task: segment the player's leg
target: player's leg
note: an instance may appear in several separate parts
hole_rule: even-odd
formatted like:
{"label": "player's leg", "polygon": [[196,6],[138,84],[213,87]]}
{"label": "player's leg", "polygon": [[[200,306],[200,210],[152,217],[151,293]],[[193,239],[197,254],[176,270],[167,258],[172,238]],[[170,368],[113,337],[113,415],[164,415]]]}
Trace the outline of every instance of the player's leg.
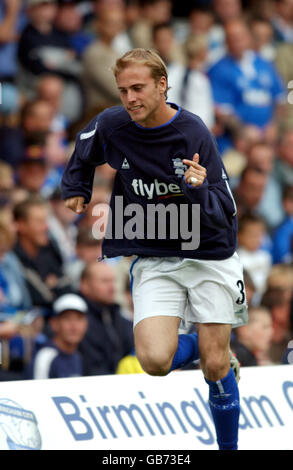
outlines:
{"label": "player's leg", "polygon": [[177,317],[161,316],[146,318],[137,324],[134,330],[135,346],[136,354],[143,369],[150,375],[165,375],[172,371],[181,367],[199,358],[198,343],[198,337],[197,333],[187,334],[182,334],[178,336],[178,328],[181,319]]}
{"label": "player's leg", "polygon": [[132,294],[134,306],[134,330],[136,354],[143,368],[149,373],[157,375],[163,375],[186,364],[191,362],[199,357],[196,333],[178,336],[179,321],[183,318],[187,300],[187,290],[175,279],[179,260],[174,258],[168,259],[144,258],[134,262],[130,272],[131,276]]}
{"label": "player's leg", "polygon": [[134,331],[135,346],[136,354],[144,371],[151,375],[166,375],[170,370],[175,352],[176,352],[178,341],[178,329],[180,321],[180,318],[173,316],[154,316],[142,320],[135,326]]}
{"label": "player's leg", "polygon": [[216,430],[218,444],[220,450],[237,450],[239,417],[240,412],[239,395],[238,385],[233,371],[230,365],[230,357],[229,352],[231,325],[223,324],[200,324],[198,327],[198,332],[201,367],[203,371],[205,379],[209,386],[209,403]]}
{"label": "player's leg", "polygon": [[[198,324],[199,347],[201,362],[205,377],[209,387],[209,402],[216,429],[217,437],[220,449],[237,449],[239,415],[240,411],[238,386],[233,371],[230,367],[230,356],[229,351],[231,327],[242,326],[247,320],[247,312],[243,279],[243,270],[238,255],[234,254],[230,259],[215,261],[188,261],[186,270],[187,280],[195,280],[193,284],[189,283],[188,295],[190,310],[190,315],[189,319]],[[192,276],[193,263],[196,276]]]}
{"label": "player's leg", "polygon": [[230,343],[231,325],[207,323],[197,324],[199,344],[201,369],[203,370],[204,375],[208,380],[217,381],[224,377],[230,369],[230,362],[229,349]]}

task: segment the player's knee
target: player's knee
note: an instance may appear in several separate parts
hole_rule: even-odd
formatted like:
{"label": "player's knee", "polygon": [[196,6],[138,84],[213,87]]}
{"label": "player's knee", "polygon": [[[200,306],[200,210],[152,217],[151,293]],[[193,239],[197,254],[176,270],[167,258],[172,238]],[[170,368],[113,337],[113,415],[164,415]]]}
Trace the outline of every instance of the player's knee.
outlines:
{"label": "player's knee", "polygon": [[145,352],[138,355],[139,361],[143,369],[147,374],[155,376],[163,376],[168,374],[170,370],[172,363],[172,357],[166,353],[150,352]]}
{"label": "player's knee", "polygon": [[206,358],[201,358],[201,366],[205,376],[209,380],[216,381],[223,377],[226,373],[227,369],[229,366],[229,357],[226,352],[220,353],[216,354],[213,354]]}

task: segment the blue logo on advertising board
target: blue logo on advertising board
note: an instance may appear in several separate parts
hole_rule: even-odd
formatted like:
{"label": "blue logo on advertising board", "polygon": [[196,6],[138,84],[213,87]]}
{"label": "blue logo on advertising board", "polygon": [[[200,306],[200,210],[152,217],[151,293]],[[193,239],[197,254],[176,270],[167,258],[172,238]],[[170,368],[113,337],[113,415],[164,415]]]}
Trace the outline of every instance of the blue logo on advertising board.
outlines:
{"label": "blue logo on advertising board", "polygon": [[0,400],[0,449],[11,450],[40,450],[42,442],[36,418],[32,411],[24,409],[17,403],[9,399],[4,398]]}

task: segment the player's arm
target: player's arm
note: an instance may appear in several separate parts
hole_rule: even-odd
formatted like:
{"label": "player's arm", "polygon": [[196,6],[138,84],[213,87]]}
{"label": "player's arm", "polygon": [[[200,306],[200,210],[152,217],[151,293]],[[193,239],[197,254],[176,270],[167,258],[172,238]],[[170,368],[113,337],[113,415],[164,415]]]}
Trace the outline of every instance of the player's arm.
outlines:
{"label": "player's arm", "polygon": [[196,187],[201,186],[204,182],[207,176],[207,172],[205,167],[201,166],[199,163],[199,154],[195,153],[192,160],[185,159],[184,158],[183,163],[188,166],[188,170],[186,171],[184,175],[184,179],[185,183],[189,184],[194,187]]}
{"label": "player's arm", "polygon": [[61,186],[62,197],[67,207],[79,214],[85,211],[89,202],[90,202],[96,166],[105,163],[103,143],[100,135],[97,129],[97,119],[95,118],[85,129],[78,134],[74,151],[66,167],[62,177]]}
{"label": "player's arm", "polygon": [[82,196],[74,196],[65,200],[65,206],[78,214],[80,214],[86,211],[87,207],[87,204],[85,204],[85,198]]}
{"label": "player's arm", "polygon": [[205,162],[207,162],[206,167],[200,164],[201,156],[197,153],[194,155],[192,160],[183,159],[183,163],[188,166],[181,183],[182,189],[186,197],[191,203],[200,204],[202,217],[208,218],[209,222],[221,226],[226,226],[231,224],[231,217],[236,216],[236,205],[226,179],[221,176],[218,177],[216,182],[210,183],[208,179],[211,172],[211,181],[215,180],[215,165],[220,170],[218,160],[217,149],[211,137],[208,134],[205,142],[201,147]]}

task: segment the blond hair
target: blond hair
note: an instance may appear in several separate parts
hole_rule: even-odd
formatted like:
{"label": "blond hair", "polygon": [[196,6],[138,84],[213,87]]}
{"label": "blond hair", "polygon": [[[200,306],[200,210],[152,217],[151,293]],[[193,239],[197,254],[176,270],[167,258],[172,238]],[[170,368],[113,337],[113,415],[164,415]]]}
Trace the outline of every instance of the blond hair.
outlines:
{"label": "blond hair", "polygon": [[166,80],[167,85],[165,93],[165,97],[167,100],[168,82],[168,73],[167,68],[164,62],[158,54],[154,50],[150,49],[136,48],[125,53],[122,57],[118,58],[112,70],[116,78],[119,74],[119,73],[130,65],[137,64],[144,65],[149,67],[152,77],[157,84],[163,76]]}
{"label": "blond hair", "polygon": [[277,264],[272,267],[269,273],[267,280],[267,287],[270,288],[293,288],[293,269],[291,265],[283,264]]}
{"label": "blond hair", "polygon": [[271,314],[270,310],[266,307],[261,305],[262,306],[255,307],[251,307],[248,312],[248,324],[252,324],[254,321],[258,319],[259,315],[264,314],[270,317],[271,319]]}
{"label": "blond hair", "polygon": [[197,57],[201,54],[203,50],[207,50],[208,46],[208,43],[206,34],[202,33],[193,33],[188,36],[188,37],[184,44],[184,48],[187,58],[190,59]]}

